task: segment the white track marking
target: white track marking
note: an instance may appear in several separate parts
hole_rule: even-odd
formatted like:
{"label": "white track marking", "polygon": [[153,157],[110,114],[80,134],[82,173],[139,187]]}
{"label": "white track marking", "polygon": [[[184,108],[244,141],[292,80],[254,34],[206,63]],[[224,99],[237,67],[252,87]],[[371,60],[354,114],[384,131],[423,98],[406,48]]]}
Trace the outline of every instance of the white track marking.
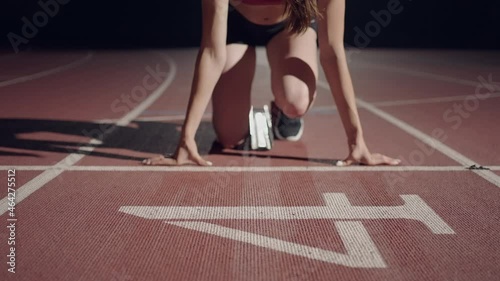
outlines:
{"label": "white track marking", "polygon": [[20,77],[10,80],[0,82],[0,87],[3,87],[12,85],[33,80],[37,79],[54,74],[73,68],[82,64],[88,61],[93,57],[93,53],[89,52],[85,57],[77,60],[69,64],[61,66],[40,72]]}
{"label": "white track marking", "polygon": [[32,166],[14,165],[12,166],[0,166],[0,171],[4,171],[8,170],[13,169],[21,171],[44,171],[52,168],[55,166],[41,166],[43,165],[36,166],[38,165]]}
{"label": "white track marking", "polygon": [[[373,106],[382,107],[403,106],[406,105],[429,104],[438,103],[443,103],[457,101],[463,101],[471,95],[457,95],[455,96],[430,98],[412,99],[394,100],[386,101],[370,102]],[[312,113],[331,112],[336,111],[337,107],[332,105],[330,106],[315,106],[310,109],[308,113]],[[500,93],[492,93],[486,100],[492,98],[496,98],[500,97]],[[162,117],[156,117],[160,119]]]}
{"label": "white track marking", "polygon": [[[459,95],[457,96],[444,97],[428,98],[419,99],[399,100],[392,101],[372,102],[371,104],[378,107],[385,107],[394,106],[409,105],[422,104],[435,103],[439,103],[457,101],[463,101],[468,97],[471,95]],[[487,99],[500,97],[500,93],[492,93]]]}
{"label": "white track marking", "polygon": [[[18,203],[37,190],[82,159],[86,155],[73,153],[69,155],[51,168],[47,170],[16,190],[16,202]],[[175,63],[171,58],[161,55],[169,65],[169,69],[168,76],[163,83],[140,104],[129,112],[114,124],[117,126],[126,126],[152,104],[162,95],[172,82],[176,76],[177,68]],[[0,215],[3,215],[7,211],[8,203],[7,196],[0,201]],[[94,150],[94,147],[81,147],[77,150],[83,150],[90,152]],[[98,145],[102,142],[96,139],[91,139],[90,144]]]}
{"label": "white track marking", "polygon": [[[475,163],[475,162],[441,142],[431,137],[410,125],[393,116],[369,103],[357,98],[358,105],[390,123],[442,153],[452,159],[464,166],[469,166]],[[466,85],[471,86],[476,86],[480,83],[474,81],[459,79],[452,77],[442,75],[438,75],[396,67],[377,67],[377,68],[389,70],[417,76],[439,80]],[[491,171],[483,170],[472,170],[472,171],[491,183],[500,188],[500,177]],[[330,87],[326,82],[319,80],[317,85],[329,91]],[[262,64],[268,66],[267,64]]]}
{"label": "white track marking", "polygon": [[[399,128],[433,148],[464,166],[470,166],[476,162],[472,160],[455,150],[441,142],[429,136],[421,131],[389,114],[364,101],[357,99],[358,104],[367,110]],[[472,170],[472,171],[498,187],[500,187],[500,177],[491,171],[483,170]]]}
{"label": "white track marking", "polygon": [[[154,116],[146,117],[148,116],[143,117],[139,117],[133,120],[134,121],[150,122],[163,121],[184,121],[186,116],[184,115],[170,115],[168,116]],[[100,120],[97,120],[96,123],[112,123],[116,122],[116,119],[104,119]],[[208,119],[212,118],[212,114],[211,113],[207,113],[202,116],[202,120],[204,119]]]}
{"label": "white track marking", "polygon": [[[367,110],[373,114],[383,119],[397,127],[435,149],[464,166],[469,166],[475,163],[475,162],[443,143],[431,137],[405,122],[374,106],[373,105],[358,98],[357,102],[359,106]],[[472,171],[493,184],[498,187],[500,187],[500,177],[491,171],[483,170],[472,170]],[[318,81],[318,85],[329,90],[329,86],[326,82]]]}
{"label": "white track marking", "polygon": [[[442,103],[456,101],[462,101],[466,99],[469,95],[458,95],[456,96],[442,97],[417,99],[395,100],[389,101],[371,102],[372,105],[379,107],[390,107],[395,106],[414,105],[419,104]],[[133,121],[145,122],[178,121],[185,121],[185,114],[181,115],[155,116],[139,117]],[[309,114],[312,113],[324,113],[336,111],[336,106],[314,106],[309,110]],[[96,123],[112,123],[116,122],[116,119],[105,119],[101,120],[97,120]],[[202,116],[204,120],[213,118],[211,113],[207,113]],[[500,93],[492,93],[487,99],[500,97]]]}
{"label": "white track marking", "polygon": [[[203,173],[204,172],[210,173],[215,172],[471,172],[463,166],[350,166],[346,167],[326,166],[271,166],[267,167],[245,166],[213,166],[209,167],[189,166],[176,166],[172,167],[152,166],[65,166],[56,164],[55,166],[0,166],[0,171],[5,171],[11,169],[15,169],[19,171],[44,171],[52,169],[57,166],[59,170],[74,171],[109,172],[195,172]],[[492,171],[500,171],[500,166],[486,166]]]}
{"label": "white track marking", "polygon": [[[407,105],[428,104],[439,103],[443,103],[457,101],[464,101],[470,95],[455,95],[457,96],[441,97],[429,98],[413,99],[395,100],[387,101],[371,102],[372,106],[383,107],[402,106]],[[185,115],[170,115],[168,116],[151,116],[139,117],[133,121],[153,122],[170,121],[185,121]],[[330,105],[332,106],[314,106],[310,109],[308,113],[324,113],[333,112],[337,110],[336,106]],[[112,123],[116,122],[116,119],[105,119],[101,120],[97,120],[96,123]],[[500,97],[500,93],[493,93],[486,99],[496,98]],[[211,119],[213,114],[207,113],[202,116],[202,119]]]}
{"label": "white track marking", "polygon": [[[452,235],[456,232],[423,200],[417,195],[399,195],[404,204],[395,206],[352,206],[345,193],[323,193],[325,206],[236,206],[138,206],[123,206],[119,208],[120,212],[146,219],[159,220],[166,220],[165,223],[200,232],[294,255],[355,268],[382,268],[386,266],[381,255],[361,221],[362,220],[377,220],[384,219],[413,220],[426,226],[435,235]],[[299,244],[258,234],[209,223],[199,220],[332,220],[348,254],[344,254]]]}
{"label": "white track marking", "polygon": [[263,206],[245,206],[231,207],[219,206],[215,207],[195,206],[180,207],[176,206],[121,206],[118,211],[146,219],[165,220],[298,220],[321,219],[346,220],[367,220],[390,219],[404,219],[417,221],[423,223],[433,234],[455,234],[452,228],[417,195],[399,195],[405,204],[398,206],[352,206],[344,193],[324,193],[323,196],[326,206],[301,206],[285,207]]}
{"label": "white track marking", "polygon": [[[442,103],[456,101],[462,101],[466,99],[470,95],[455,95],[457,96],[441,97],[429,98],[413,99],[395,100],[387,101],[371,102],[372,105],[379,107],[390,107],[395,106],[414,105],[419,104]],[[133,121],[153,122],[170,121],[181,121],[185,120],[185,114],[181,115],[155,116],[150,116],[140,117]],[[328,106],[314,106],[309,110],[309,114],[312,113],[326,113],[336,111],[336,106],[332,105]],[[112,123],[116,122],[116,119],[104,119],[96,121],[96,123]],[[492,93],[487,99],[500,97],[500,93]],[[212,118],[212,113],[207,113],[203,115],[202,119],[208,119]]]}
{"label": "white track marking", "polygon": [[289,254],[325,262],[356,268],[383,268],[387,267],[379,251],[361,222],[333,222],[344,244],[346,254],[340,253],[286,241],[262,235],[209,223],[193,221],[167,221],[166,223],[180,227],[205,233],[220,237],[237,241]]}
{"label": "white track marking", "polygon": [[[60,161],[55,165],[46,170],[42,173],[31,180],[16,190],[16,196],[15,200],[17,205],[19,203],[31,194],[58,176],[68,168],[76,163],[81,160],[85,156],[82,154],[71,154]],[[0,215],[2,215],[7,211],[8,205],[7,196],[0,201]],[[90,143],[92,144],[96,144],[99,142],[93,139]]]}
{"label": "white track marking", "polygon": [[401,67],[382,65],[370,63],[362,62],[361,65],[384,70],[394,72],[407,74],[412,76],[431,79],[435,80],[440,81],[458,84],[468,86],[477,87],[480,82],[478,81],[467,80],[445,75],[431,73],[410,69]]}
{"label": "white track marking", "polygon": [[[181,121],[185,120],[186,115],[176,115],[172,116],[158,116],[144,117],[140,117],[133,121],[143,121],[147,122],[162,121]],[[207,114],[203,114],[202,119],[210,119],[212,118],[212,114],[210,113],[205,113]]]}
{"label": "white track marking", "polygon": [[137,106],[131,111],[119,120],[115,125],[122,126],[126,126],[140,115],[144,111],[154,103],[164,92],[170,85],[174,79],[177,71],[176,63],[169,57],[165,55],[161,55],[169,65],[170,69],[168,75],[169,75],[163,83],[146,99]]}
{"label": "white track marking", "polygon": [[[395,100],[387,101],[371,102],[372,105],[379,107],[387,107],[398,106],[411,105],[422,104],[443,103],[457,101],[464,101],[470,95],[456,95],[456,96],[428,98],[415,99]],[[155,121],[182,121],[185,119],[185,115],[172,115],[168,116],[162,116],[140,117],[135,120],[136,121],[154,122]],[[315,106],[310,109],[308,113],[321,113],[332,112],[337,110],[336,106],[330,105],[332,106]],[[496,98],[500,97],[500,93],[493,93],[486,99]],[[208,113],[203,115],[202,119],[208,119],[212,118],[212,113]],[[99,120],[98,122],[102,123],[113,122],[113,120]]]}

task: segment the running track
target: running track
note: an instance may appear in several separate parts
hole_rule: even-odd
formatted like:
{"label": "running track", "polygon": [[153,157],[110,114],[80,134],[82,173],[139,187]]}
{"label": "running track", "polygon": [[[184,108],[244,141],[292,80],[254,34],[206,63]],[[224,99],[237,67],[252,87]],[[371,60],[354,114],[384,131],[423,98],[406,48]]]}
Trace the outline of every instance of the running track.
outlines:
{"label": "running track", "polygon": [[[319,77],[317,102],[306,117],[306,129],[303,139],[296,143],[277,142],[271,152],[246,152],[219,149],[215,144],[209,109],[197,135],[200,152],[216,165],[212,167],[146,167],[139,164],[141,159],[161,153],[173,153],[189,95],[196,50],[153,50],[149,51],[124,51],[30,52],[0,56],[0,187],[0,258],[0,280],[499,280],[500,271],[500,132],[498,124],[500,101],[500,56],[496,52],[349,50],[348,56],[367,142],[372,150],[404,159],[400,167],[335,167],[334,162],[346,155],[345,137],[324,76]],[[262,106],[270,101],[269,72],[263,50],[259,50],[256,77],[253,87],[253,105]],[[16,169],[16,204],[14,217],[10,216],[7,183],[9,170]],[[15,235],[15,274],[8,273],[9,237]],[[471,165],[484,166],[482,170],[465,169]],[[15,233],[5,227],[15,221]]]}

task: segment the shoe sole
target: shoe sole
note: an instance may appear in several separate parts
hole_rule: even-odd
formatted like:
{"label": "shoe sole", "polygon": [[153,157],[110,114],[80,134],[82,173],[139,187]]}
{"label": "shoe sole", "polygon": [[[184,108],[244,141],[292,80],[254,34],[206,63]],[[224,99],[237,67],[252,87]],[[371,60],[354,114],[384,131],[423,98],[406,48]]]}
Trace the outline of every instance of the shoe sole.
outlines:
{"label": "shoe sole", "polygon": [[273,138],[271,119],[268,106],[266,104],[262,110],[257,110],[252,106],[250,110],[249,117],[250,140],[251,150],[271,150]]}
{"label": "shoe sole", "polygon": [[300,120],[301,124],[301,127],[299,131],[296,136],[283,137],[279,132],[276,127],[273,127],[273,130],[275,137],[281,140],[291,141],[294,142],[300,140],[301,137],[303,133],[304,127],[304,123],[303,119]]}

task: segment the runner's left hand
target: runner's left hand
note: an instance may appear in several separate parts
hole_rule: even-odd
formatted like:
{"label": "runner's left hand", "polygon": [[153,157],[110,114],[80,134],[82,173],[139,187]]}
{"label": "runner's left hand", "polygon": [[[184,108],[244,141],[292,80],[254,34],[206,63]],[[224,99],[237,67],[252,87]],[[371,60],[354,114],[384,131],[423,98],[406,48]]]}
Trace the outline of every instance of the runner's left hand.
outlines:
{"label": "runner's left hand", "polygon": [[349,154],[347,158],[342,161],[338,161],[336,165],[339,166],[348,166],[356,164],[371,165],[369,166],[380,165],[399,165],[402,160],[389,157],[385,155],[377,153],[371,153],[368,149],[364,141],[358,144],[349,146]]}

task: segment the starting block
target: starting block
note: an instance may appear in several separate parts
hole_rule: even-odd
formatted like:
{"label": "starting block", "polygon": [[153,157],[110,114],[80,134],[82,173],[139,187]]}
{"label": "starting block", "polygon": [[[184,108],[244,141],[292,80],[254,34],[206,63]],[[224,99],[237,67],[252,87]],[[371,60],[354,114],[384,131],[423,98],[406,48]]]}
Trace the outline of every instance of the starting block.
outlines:
{"label": "starting block", "polygon": [[262,109],[256,109],[252,106],[250,110],[249,117],[250,139],[250,150],[271,150],[273,141],[272,123],[269,108],[266,104]]}

